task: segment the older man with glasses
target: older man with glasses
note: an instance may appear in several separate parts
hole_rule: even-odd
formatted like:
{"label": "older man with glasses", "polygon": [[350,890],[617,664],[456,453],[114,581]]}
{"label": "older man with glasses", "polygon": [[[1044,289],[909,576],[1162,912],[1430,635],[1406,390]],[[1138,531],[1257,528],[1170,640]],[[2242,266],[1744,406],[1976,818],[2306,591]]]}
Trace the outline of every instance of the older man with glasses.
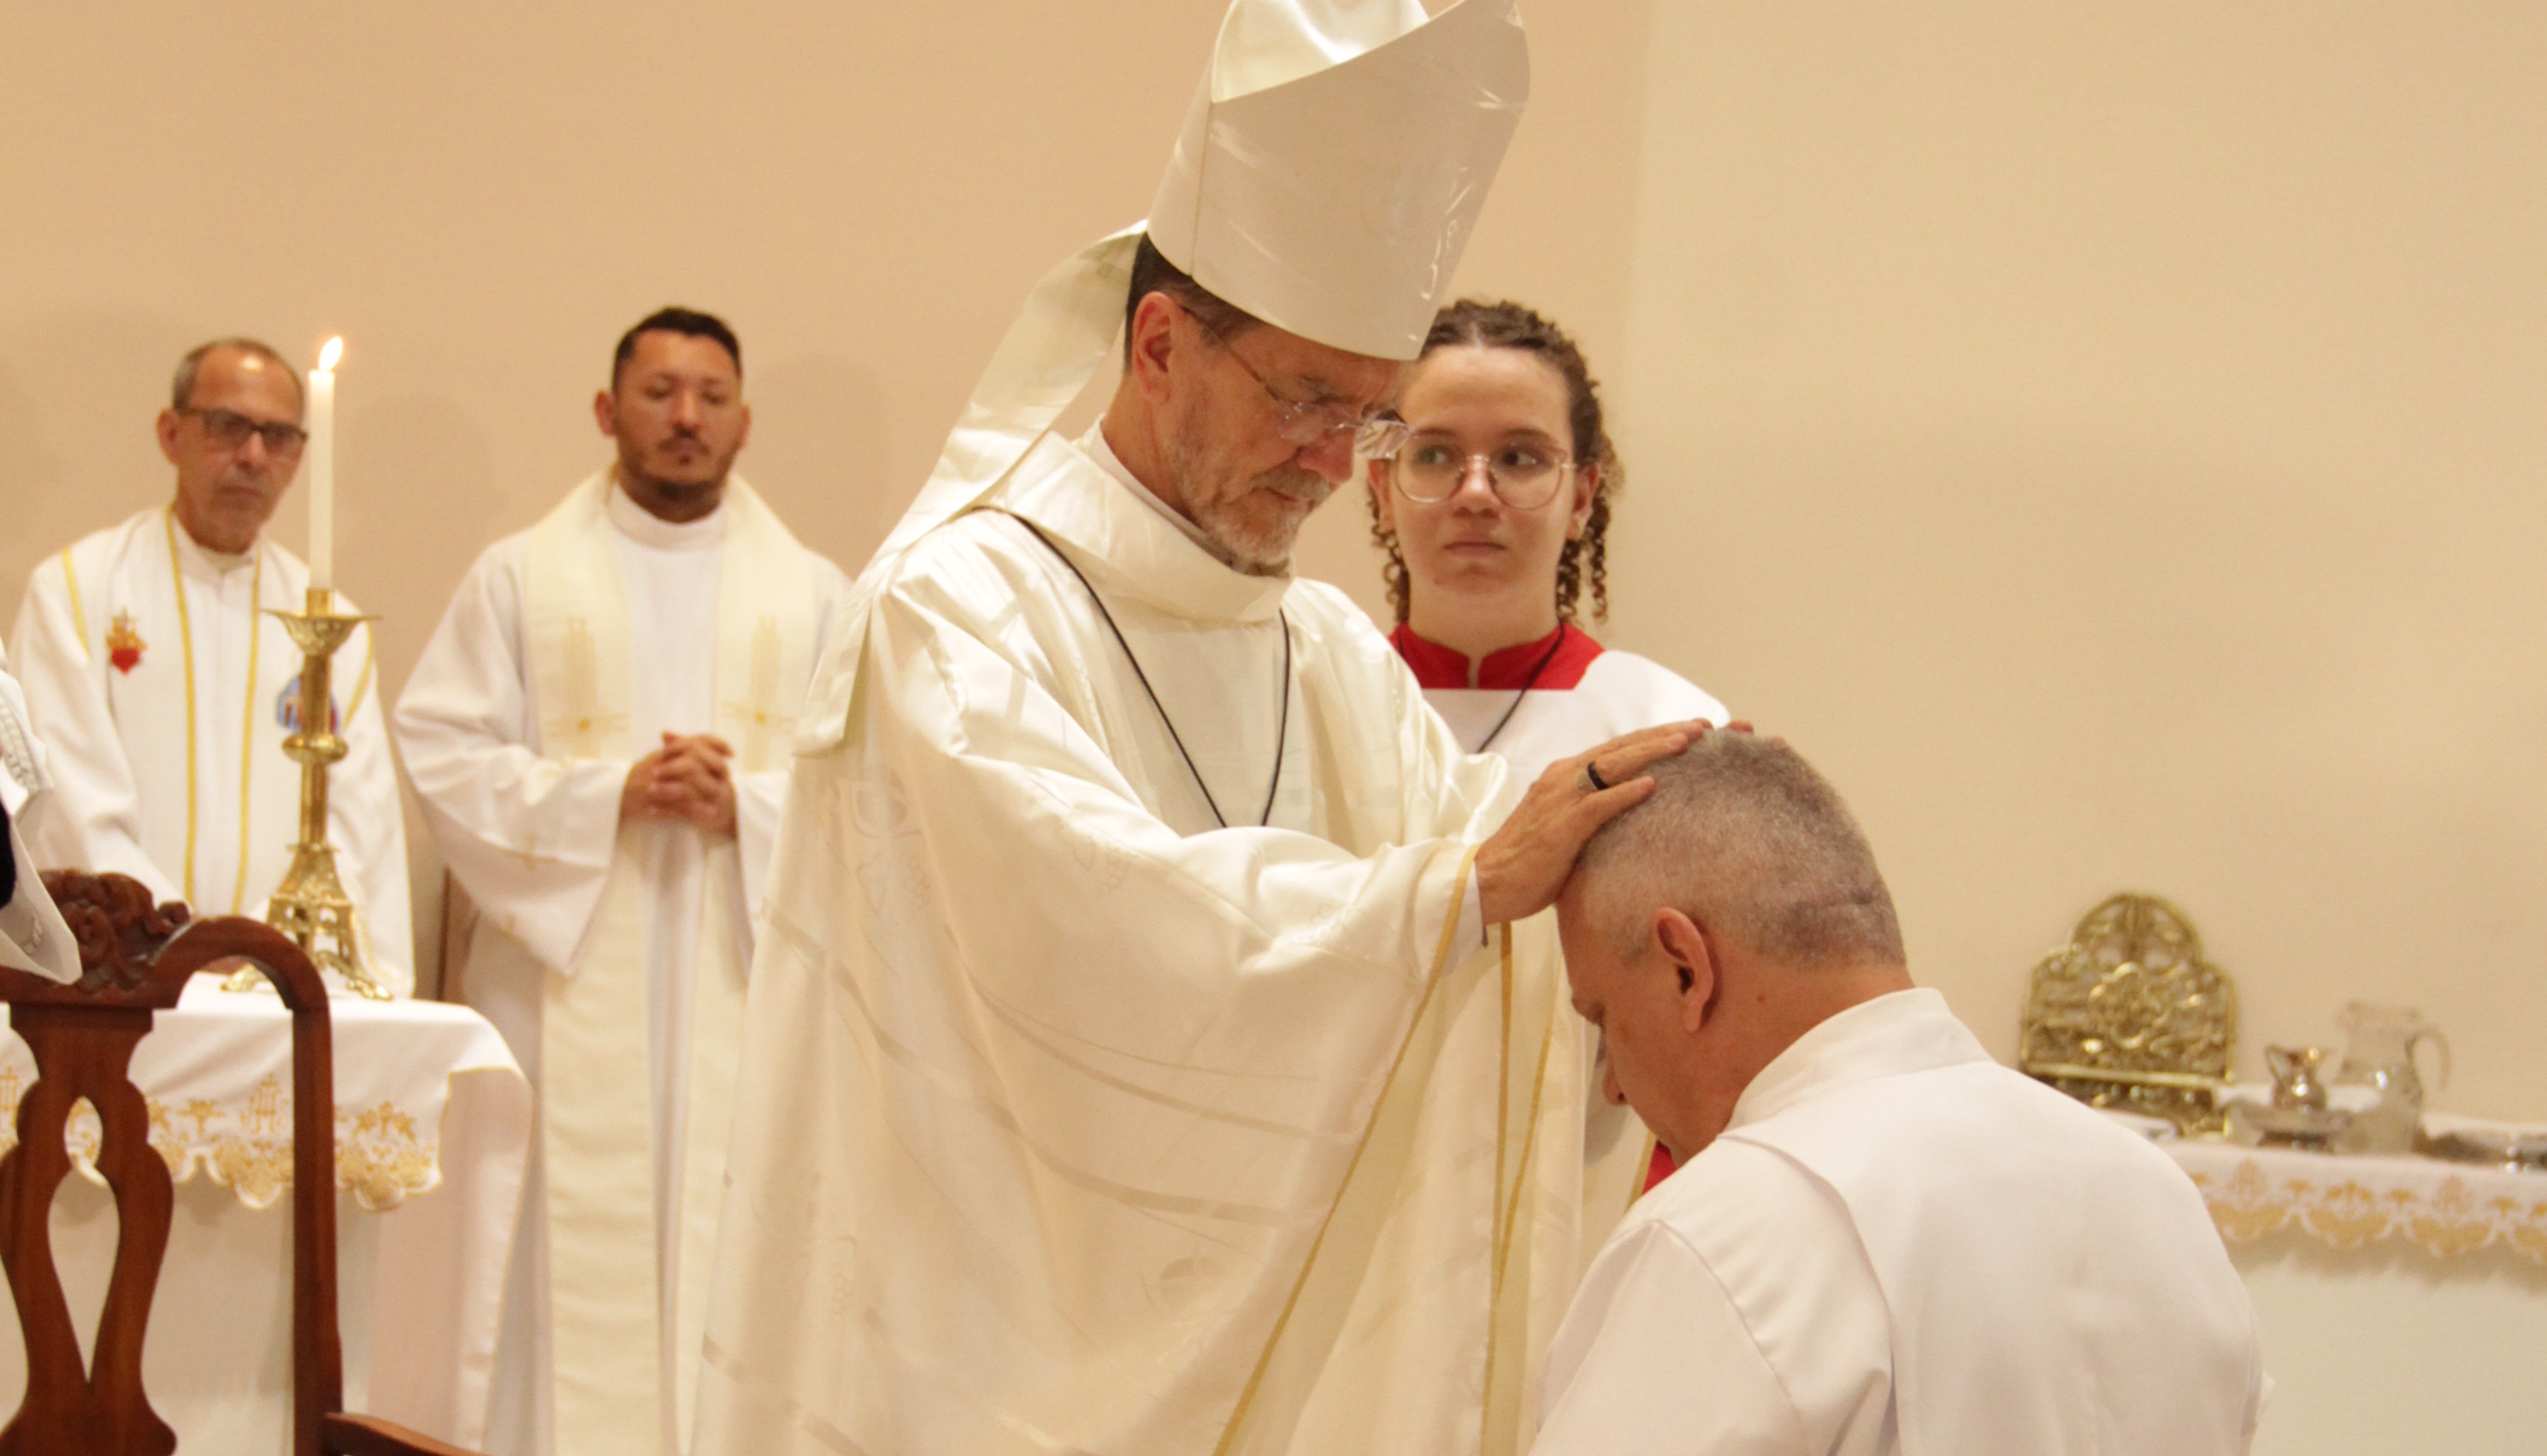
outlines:
{"label": "older man with glasses", "polygon": [[[270,612],[301,607],[309,574],[302,561],[262,534],[295,474],[306,440],[301,378],[274,348],[247,338],[222,338],[189,351],[175,369],[170,404],[156,417],[157,444],[176,473],[173,499],[82,539],[43,561],[31,577],[10,641],[34,727],[48,747],[53,788],[32,805],[25,827],[34,857],[44,866],[121,872],[205,913],[258,913],[285,872],[297,834],[300,775],[281,744],[299,726],[301,655]],[[360,628],[340,655],[333,716],[351,750],[331,776],[330,832],[368,935],[371,967],[401,993],[413,983],[404,841],[393,764],[375,689],[372,639]]]}

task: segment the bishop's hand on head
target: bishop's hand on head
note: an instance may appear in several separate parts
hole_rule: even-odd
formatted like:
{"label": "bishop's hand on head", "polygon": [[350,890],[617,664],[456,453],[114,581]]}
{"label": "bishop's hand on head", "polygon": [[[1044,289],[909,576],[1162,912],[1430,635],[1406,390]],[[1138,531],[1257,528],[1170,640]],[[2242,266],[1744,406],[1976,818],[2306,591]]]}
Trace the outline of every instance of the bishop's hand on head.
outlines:
{"label": "bishop's hand on head", "polygon": [[[1649,764],[1678,754],[1714,726],[1704,719],[1629,732],[1584,754],[1555,761],[1534,783],[1502,826],[1479,849],[1474,866],[1482,918],[1491,925],[1524,918],[1553,904],[1585,844],[1612,818],[1642,801],[1652,792],[1652,781],[1638,776]],[[1734,730],[1749,731],[1748,724],[1735,724]]]}

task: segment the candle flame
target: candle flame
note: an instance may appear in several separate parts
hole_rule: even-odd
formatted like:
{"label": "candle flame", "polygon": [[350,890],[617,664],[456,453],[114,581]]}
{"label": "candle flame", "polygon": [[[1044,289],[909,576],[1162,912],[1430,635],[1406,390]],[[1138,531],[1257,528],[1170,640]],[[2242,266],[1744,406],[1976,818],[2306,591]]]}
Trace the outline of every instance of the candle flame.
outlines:
{"label": "candle flame", "polygon": [[317,368],[319,372],[329,372],[333,371],[342,355],[343,341],[341,337],[331,337],[322,348],[318,361]]}

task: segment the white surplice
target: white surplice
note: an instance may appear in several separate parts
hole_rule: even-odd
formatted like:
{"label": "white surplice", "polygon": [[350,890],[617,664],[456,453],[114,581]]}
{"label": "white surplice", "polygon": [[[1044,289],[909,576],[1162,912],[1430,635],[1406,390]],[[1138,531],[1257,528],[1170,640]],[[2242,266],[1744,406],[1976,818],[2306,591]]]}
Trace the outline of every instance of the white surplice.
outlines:
{"label": "white surplice", "polygon": [[6,650],[0,650],[0,806],[8,822],[7,847],[16,871],[16,888],[0,905],[0,965],[66,983],[79,979],[77,950],[58,910],[39,880],[40,867],[18,827],[35,796],[49,790],[50,782],[43,746],[30,725],[20,687],[9,671]]}
{"label": "white surplice", "polygon": [[[232,557],[205,550],[161,507],[82,539],[37,565],[14,626],[11,648],[37,730],[47,746],[54,787],[33,814],[27,837],[45,866],[132,875],[164,899],[183,899],[197,915],[261,914],[298,842],[302,768],[281,747],[299,722],[301,653],[272,612],[305,610],[307,568],[290,552],[260,536],[249,552]],[[331,660],[334,708],[349,753],[329,771],[329,836],[345,888],[356,901],[373,972],[398,995],[412,989],[413,957],[403,826],[387,730],[376,699],[371,631],[359,626]],[[340,593],[339,611],[360,611]]]}
{"label": "white surplice", "polygon": [[1551,762],[1588,750],[1621,735],[1646,728],[1701,719],[1722,726],[1730,715],[1718,700],[1672,670],[1637,654],[1613,648],[1600,651],[1575,680],[1559,685],[1535,685],[1525,690],[1426,685],[1424,696],[1467,750],[1493,752],[1508,762],[1519,785],[1534,782]]}
{"label": "white surplice", "polygon": [[[1607,647],[1568,622],[1548,639],[1500,650],[1477,660],[1416,635],[1402,623],[1389,638],[1422,686],[1426,703],[1440,714],[1461,746],[1471,752],[1491,752],[1508,763],[1516,787],[1528,787],[1553,763],[1645,728],[1704,719],[1720,727],[1730,718],[1721,702],[1671,670],[1637,654]],[[1607,1164],[1614,1183],[1586,1190],[1604,1208],[1621,1211],[1642,1188],[1651,1154],[1631,1165],[1624,1157]],[[1618,1115],[1601,1102],[1597,1075],[1590,1089],[1589,1114],[1597,1123]],[[1597,1033],[1587,1030],[1598,1056]]]}
{"label": "white surplice", "polygon": [[1626,1145],[1622,1126],[1587,1148],[1584,1053],[1544,917],[1480,932],[1470,860],[1512,799],[1498,764],[1461,755],[1368,619],[1332,587],[1231,570],[1138,492],[1101,448],[1043,435],[969,513],[926,529],[862,578],[800,743],[751,996],[697,1435],[700,1456],[864,1451],[922,1456],[1513,1451],[1529,1426],[1528,1374],[1600,1233],[1583,1209],[1586,1157]]}
{"label": "white surplice", "polygon": [[2265,1385],[2251,1307],[2196,1188],[2162,1153],[2076,1102],[1992,1062],[1932,988],[1888,993],[1829,1018],[1773,1061],[1741,1095],[1725,1133],[1637,1203],[1596,1261],[1548,1358],[1538,1456],[2232,1456],[2248,1450]]}
{"label": "white surplice", "polygon": [[[603,474],[585,481],[550,521],[490,546],[464,581],[400,699],[395,720],[402,749],[446,860],[482,916],[461,975],[461,995],[501,1028],[543,1098],[544,1136],[517,1238],[488,1442],[497,1453],[588,1450],[600,1432],[552,1387],[560,1369],[645,1426],[644,1444],[674,1451],[697,1342],[679,1338],[685,1284],[704,1306],[707,1239],[683,1230],[712,1220],[723,1139],[723,1102],[693,1118],[695,1075],[729,1079],[737,1050],[730,1031],[695,1035],[702,958],[741,970],[750,955],[747,907],[757,903],[785,779],[785,751],[807,668],[786,683],[774,643],[782,634],[809,664],[847,582],[837,568],[788,538],[738,475],[719,510],[693,523],[666,523],[636,505]],[[561,1257],[603,1250],[550,1247],[550,1215],[557,1200],[592,1191],[558,1180],[558,1130],[639,1117],[650,1131],[653,1270],[618,1269],[618,1282],[655,1304],[660,1344],[642,1383],[553,1341],[553,1273]],[[620,797],[631,766],[666,733],[715,732],[736,746],[737,840],[714,843],[687,823],[619,821]],[[643,1066],[578,1067],[571,1088],[553,1076],[560,988],[594,977],[593,958],[624,953],[635,965],[611,968],[629,1026],[643,1016]],[[616,594],[617,602],[571,603],[561,692],[542,693],[540,584],[581,566],[589,579],[572,589]],[[739,592],[794,572],[807,588],[780,622],[720,622]],[[728,543],[742,512],[757,523],[752,554],[736,558]],[[614,886],[625,899],[623,935],[610,935]],[[594,644],[617,641],[619,661],[594,661]],[[579,534],[601,555],[571,560]],[[684,1265],[685,1242],[702,1251]]]}

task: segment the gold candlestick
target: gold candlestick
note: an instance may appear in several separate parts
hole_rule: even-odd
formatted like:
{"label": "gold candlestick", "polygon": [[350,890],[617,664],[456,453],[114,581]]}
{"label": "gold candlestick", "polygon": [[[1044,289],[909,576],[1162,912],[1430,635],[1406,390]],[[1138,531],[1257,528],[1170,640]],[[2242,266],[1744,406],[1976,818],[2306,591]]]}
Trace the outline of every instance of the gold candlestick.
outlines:
{"label": "gold candlestick", "polygon": [[[267,922],[291,937],[321,970],[335,970],[349,988],[366,998],[387,1000],[393,995],[364,962],[357,922],[358,909],[342,886],[327,833],[328,769],[348,753],[348,745],[334,730],[330,684],[331,658],[359,623],[374,619],[336,613],[330,588],[310,587],[304,613],[274,612],[303,653],[299,729],[284,740],[285,753],[303,765],[300,835],[288,873],[269,900]],[[229,989],[246,989],[264,982],[251,970],[229,980]]]}

